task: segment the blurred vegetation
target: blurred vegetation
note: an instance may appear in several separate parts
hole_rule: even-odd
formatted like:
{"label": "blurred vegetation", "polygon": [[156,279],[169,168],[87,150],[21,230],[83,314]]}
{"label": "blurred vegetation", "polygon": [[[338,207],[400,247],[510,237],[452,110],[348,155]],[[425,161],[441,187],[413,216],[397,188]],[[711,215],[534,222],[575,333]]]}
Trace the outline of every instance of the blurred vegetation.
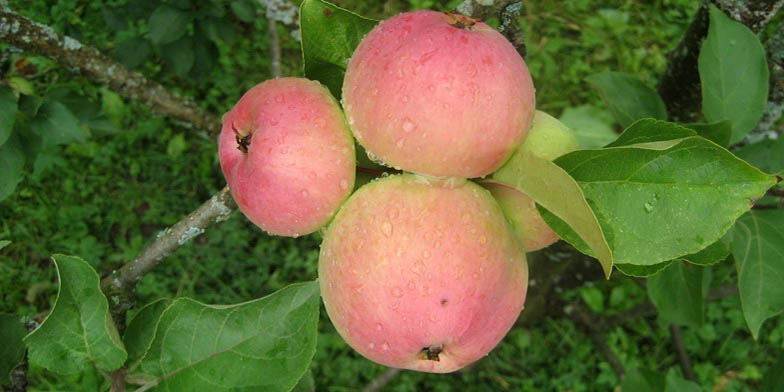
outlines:
{"label": "blurred vegetation", "polygon": [[[2,43],[2,80],[18,77],[29,82],[32,96],[59,97],[92,133],[88,141],[46,150],[31,162],[14,194],[0,203],[0,239],[13,242],[0,253],[0,312],[35,317],[50,309],[56,289],[50,254],[61,253],[80,255],[104,274],[136,255],[156,234],[191,211],[225,184],[218,165],[215,141],[174,121],[154,115],[150,109],[136,102],[124,101],[46,59],[11,51]],[[227,111],[246,89],[270,77],[265,12],[255,1],[173,0],[164,2],[189,16],[183,23],[184,35],[169,43],[151,40],[149,17],[162,2],[147,0],[11,0],[11,9],[96,48],[219,115]],[[666,53],[678,43],[699,3],[691,0],[579,0],[575,1],[526,1],[522,21],[527,43],[527,61],[536,84],[538,107],[555,115],[570,107],[588,105],[601,112],[600,100],[584,80],[587,75],[614,69],[636,75],[652,86],[666,67]],[[139,305],[161,297],[189,296],[208,303],[236,303],[263,296],[293,282],[316,279],[319,235],[296,239],[268,237],[236,212],[231,219],[216,226],[176,252],[138,284]],[[466,370],[446,376],[402,371],[386,388],[391,391],[514,390],[608,391],[620,384],[617,376],[586,335],[570,320],[547,318],[530,328],[515,328],[489,356]],[[707,304],[706,323],[699,329],[684,328],[686,346],[703,390],[729,391],[760,390],[764,373],[784,346],[783,317],[766,324],[759,342],[753,341],[746,329],[737,296]],[[341,340],[322,311],[318,349],[312,368],[318,391],[352,391],[363,387],[386,369],[361,358]],[[640,318],[613,329],[603,336],[628,370],[640,367],[665,371],[678,365],[666,325]],[[616,273],[613,279],[562,294],[568,301],[583,301],[602,317],[638,306],[646,300],[645,289]],[[335,3],[363,15],[380,19],[414,8],[452,9],[460,1],[344,0]],[[30,371],[31,390],[98,390],[107,383],[95,372],[65,378],[34,367]],[[284,75],[301,75],[301,55],[291,27],[278,23]],[[730,262],[713,268],[714,286],[735,274]],[[104,128],[89,125],[90,116],[105,115],[114,125]]]}

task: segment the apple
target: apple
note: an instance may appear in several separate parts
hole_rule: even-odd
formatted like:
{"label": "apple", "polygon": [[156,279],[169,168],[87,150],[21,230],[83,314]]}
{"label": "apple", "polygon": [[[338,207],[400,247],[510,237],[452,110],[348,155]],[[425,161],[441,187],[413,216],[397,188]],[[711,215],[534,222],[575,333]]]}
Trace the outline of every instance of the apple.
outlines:
{"label": "apple", "polygon": [[348,344],[368,359],[387,366],[439,373],[455,371],[483,357],[497,344],[513,325],[523,306],[527,289],[528,273],[525,255],[496,202],[485,189],[468,180],[440,180],[409,174],[387,176],[363,186],[347,200],[325,232],[319,259],[319,279],[322,297],[332,323]]}
{"label": "apple", "polygon": [[363,38],[349,61],[342,90],[344,107],[350,127],[359,143],[364,146],[373,158],[397,169],[438,177],[480,177],[491,173],[503,164],[524,138],[531,124],[535,105],[534,86],[526,64],[509,41],[488,25],[461,15],[430,11],[415,11],[398,15],[382,22]]}
{"label": "apple", "polygon": [[313,232],[327,223],[352,190],[355,179],[355,159],[354,142],[338,103],[324,86],[317,82],[301,78],[280,78],[263,82],[250,89],[224,117],[219,143],[219,158],[222,171],[240,210],[255,224],[271,234],[295,237]]}

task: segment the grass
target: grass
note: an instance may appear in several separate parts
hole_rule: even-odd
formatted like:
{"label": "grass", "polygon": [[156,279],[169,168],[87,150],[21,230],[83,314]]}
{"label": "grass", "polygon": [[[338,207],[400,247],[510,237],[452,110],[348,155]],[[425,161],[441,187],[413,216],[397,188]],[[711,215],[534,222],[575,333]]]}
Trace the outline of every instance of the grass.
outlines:
{"label": "grass", "polygon": [[[30,165],[17,191],[0,205],[0,238],[14,241],[0,253],[0,311],[33,318],[50,309],[56,289],[50,255],[56,253],[79,254],[104,274],[136,255],[161,230],[174,223],[223,186],[214,141],[156,115],[140,104],[126,101],[119,114],[119,133],[94,135],[88,142],[57,148]],[[566,2],[527,2],[523,20],[528,50],[527,61],[536,82],[538,107],[556,115],[566,108],[586,104],[602,107],[597,95],[589,89],[583,78],[593,73],[614,69],[635,74],[652,86],[666,66],[666,53],[677,43],[695,10],[696,1],[631,1],[581,0]],[[317,235],[296,239],[269,237],[253,226],[239,212],[180,249],[138,284],[139,305],[163,297],[188,296],[209,303],[235,303],[260,297],[294,282],[315,279],[319,240]],[[581,329],[567,319],[547,318],[530,328],[515,328],[489,356],[463,371],[445,376],[403,371],[387,386],[389,391],[513,390],[608,391],[620,384],[617,376]],[[685,329],[686,345],[703,389],[735,391],[759,389],[762,375],[784,348],[784,324],[781,317],[764,324],[761,340],[754,342],[746,329],[736,296],[707,304],[705,324],[698,329]],[[234,24],[235,41],[217,44],[218,57],[213,68],[199,78],[174,74],[157,54],[137,69],[183,95],[193,96],[202,107],[219,115],[247,89],[269,77],[265,22],[243,23],[227,16]],[[19,0],[10,2],[11,8],[110,53],[122,39],[148,31],[144,18],[130,18],[127,29],[112,29],[103,10],[145,2],[140,0],[42,2]],[[355,391],[386,370],[362,358],[343,342],[322,312],[318,348],[312,369],[318,391]],[[603,336],[627,369],[639,367],[663,371],[678,366],[666,327],[642,318],[614,328]],[[29,59],[37,69],[28,75],[15,66],[26,55],[14,54],[2,66],[3,78],[19,74],[31,81],[41,96],[62,87],[100,108],[102,95],[98,87],[42,59]],[[566,301],[584,301],[602,317],[640,306],[646,292],[629,279],[618,278],[563,294]],[[100,390],[107,385],[95,371],[65,378],[34,367],[30,371],[31,390]],[[459,2],[407,1],[336,1],[339,5],[379,19],[407,9],[426,7],[449,9]],[[301,75],[298,45],[281,26],[285,73]],[[714,285],[731,280],[733,265],[726,263],[714,268]]]}

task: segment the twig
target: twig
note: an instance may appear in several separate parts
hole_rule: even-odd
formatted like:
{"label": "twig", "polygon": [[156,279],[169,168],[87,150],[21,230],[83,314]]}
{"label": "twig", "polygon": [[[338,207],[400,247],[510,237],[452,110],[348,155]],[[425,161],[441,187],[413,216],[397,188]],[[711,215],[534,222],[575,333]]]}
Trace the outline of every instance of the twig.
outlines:
{"label": "twig", "polygon": [[524,37],[518,23],[518,19],[522,6],[522,0],[506,0],[490,1],[466,0],[457,6],[457,12],[469,17],[480,20],[486,20],[492,17],[497,17],[500,22],[499,30],[515,47],[522,57],[525,57],[526,51]]}
{"label": "twig", "polygon": [[767,191],[767,195],[779,197],[784,197],[784,189],[776,189],[772,188]]}
{"label": "twig", "polygon": [[690,359],[684,347],[682,332],[680,326],[676,324],[671,324],[669,328],[671,333],[673,344],[675,347],[684,376],[687,380],[696,381],[696,378],[692,368]]}
{"label": "twig", "polygon": [[268,16],[267,21],[268,36],[270,56],[270,61],[271,73],[274,78],[278,78],[282,76],[281,67],[281,48],[280,41],[278,36],[276,20]]}
{"label": "twig", "polygon": [[104,292],[110,299],[110,305],[115,322],[121,327],[124,325],[124,313],[132,306],[131,293],[137,281],[156,266],[173,251],[204,232],[205,228],[214,223],[220,222],[227,219],[236,207],[228,188],[225,187],[190,214],[171,227],[158,234],[158,238],[138,255],[135,259],[116,270],[102,280],[101,285]]}
{"label": "twig", "polygon": [[602,335],[602,329],[599,325],[599,321],[595,319],[590,311],[581,304],[570,304],[565,312],[575,321],[584,326],[595,345],[602,353],[610,364],[620,380],[625,375],[625,369],[615,354],[604,341]]}
{"label": "twig", "polygon": [[91,80],[99,84],[107,84],[110,88],[126,98],[137,99],[150,106],[160,114],[180,120],[191,126],[216,135],[221,125],[219,118],[204,111],[191,100],[175,95],[157,83],[149,80],[139,73],[131,71],[94,48],[85,45],[70,37],[56,34],[51,27],[43,25],[10,11],[0,11],[0,40],[28,52],[50,58],[66,69],[82,73]]}
{"label": "twig", "polygon": [[389,368],[364,388],[363,387],[362,392],[376,392],[383,388],[386,384],[390,382],[400,371],[400,369],[394,368]]}

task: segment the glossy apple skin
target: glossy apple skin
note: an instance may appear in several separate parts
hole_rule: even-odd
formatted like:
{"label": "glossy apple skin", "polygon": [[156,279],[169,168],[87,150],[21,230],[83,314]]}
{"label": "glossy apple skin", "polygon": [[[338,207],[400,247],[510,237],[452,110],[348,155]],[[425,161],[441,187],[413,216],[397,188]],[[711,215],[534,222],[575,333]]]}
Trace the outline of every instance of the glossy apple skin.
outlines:
{"label": "glossy apple skin", "polygon": [[[527,289],[528,273],[524,252],[505,220],[499,207],[486,190],[468,180],[442,181],[406,174],[386,177],[363,186],[348,199],[326,231],[320,253],[319,275],[322,297],[333,325],[348,344],[368,359],[387,366],[438,373],[455,371],[483,357],[497,344],[513,325],[523,306]],[[438,361],[427,358],[425,348],[438,352]]]}
{"label": "glossy apple skin", "polygon": [[[483,181],[482,185],[490,191],[501,207],[527,252],[535,251],[546,247],[556,242],[560,237],[546,224],[537,210],[535,201],[526,194],[502,182],[494,180]],[[570,129],[558,120],[546,113],[536,110],[533,123],[525,142],[520,146],[520,150],[529,152],[543,159],[553,160],[560,156],[579,149],[578,141]],[[516,153],[498,172],[511,169],[512,166],[519,164],[519,160],[515,159]]]}
{"label": "glossy apple skin", "polygon": [[349,123],[356,138],[373,156],[387,165],[410,172],[439,177],[473,178],[487,175],[501,166],[524,138],[531,123],[535,105],[534,86],[526,64],[511,44],[499,33],[485,24],[462,16],[430,11],[416,11],[401,14],[380,23],[359,44],[348,64],[343,87],[343,101]]}
{"label": "glossy apple skin", "polygon": [[[266,81],[250,89],[224,117],[219,143],[219,159],[223,173],[240,210],[255,224],[268,233],[294,237],[313,232],[326,224],[351,191],[355,180],[355,163],[354,143],[339,105],[326,88],[317,82],[299,78],[280,78]],[[246,151],[241,148],[239,141],[244,139]]]}

